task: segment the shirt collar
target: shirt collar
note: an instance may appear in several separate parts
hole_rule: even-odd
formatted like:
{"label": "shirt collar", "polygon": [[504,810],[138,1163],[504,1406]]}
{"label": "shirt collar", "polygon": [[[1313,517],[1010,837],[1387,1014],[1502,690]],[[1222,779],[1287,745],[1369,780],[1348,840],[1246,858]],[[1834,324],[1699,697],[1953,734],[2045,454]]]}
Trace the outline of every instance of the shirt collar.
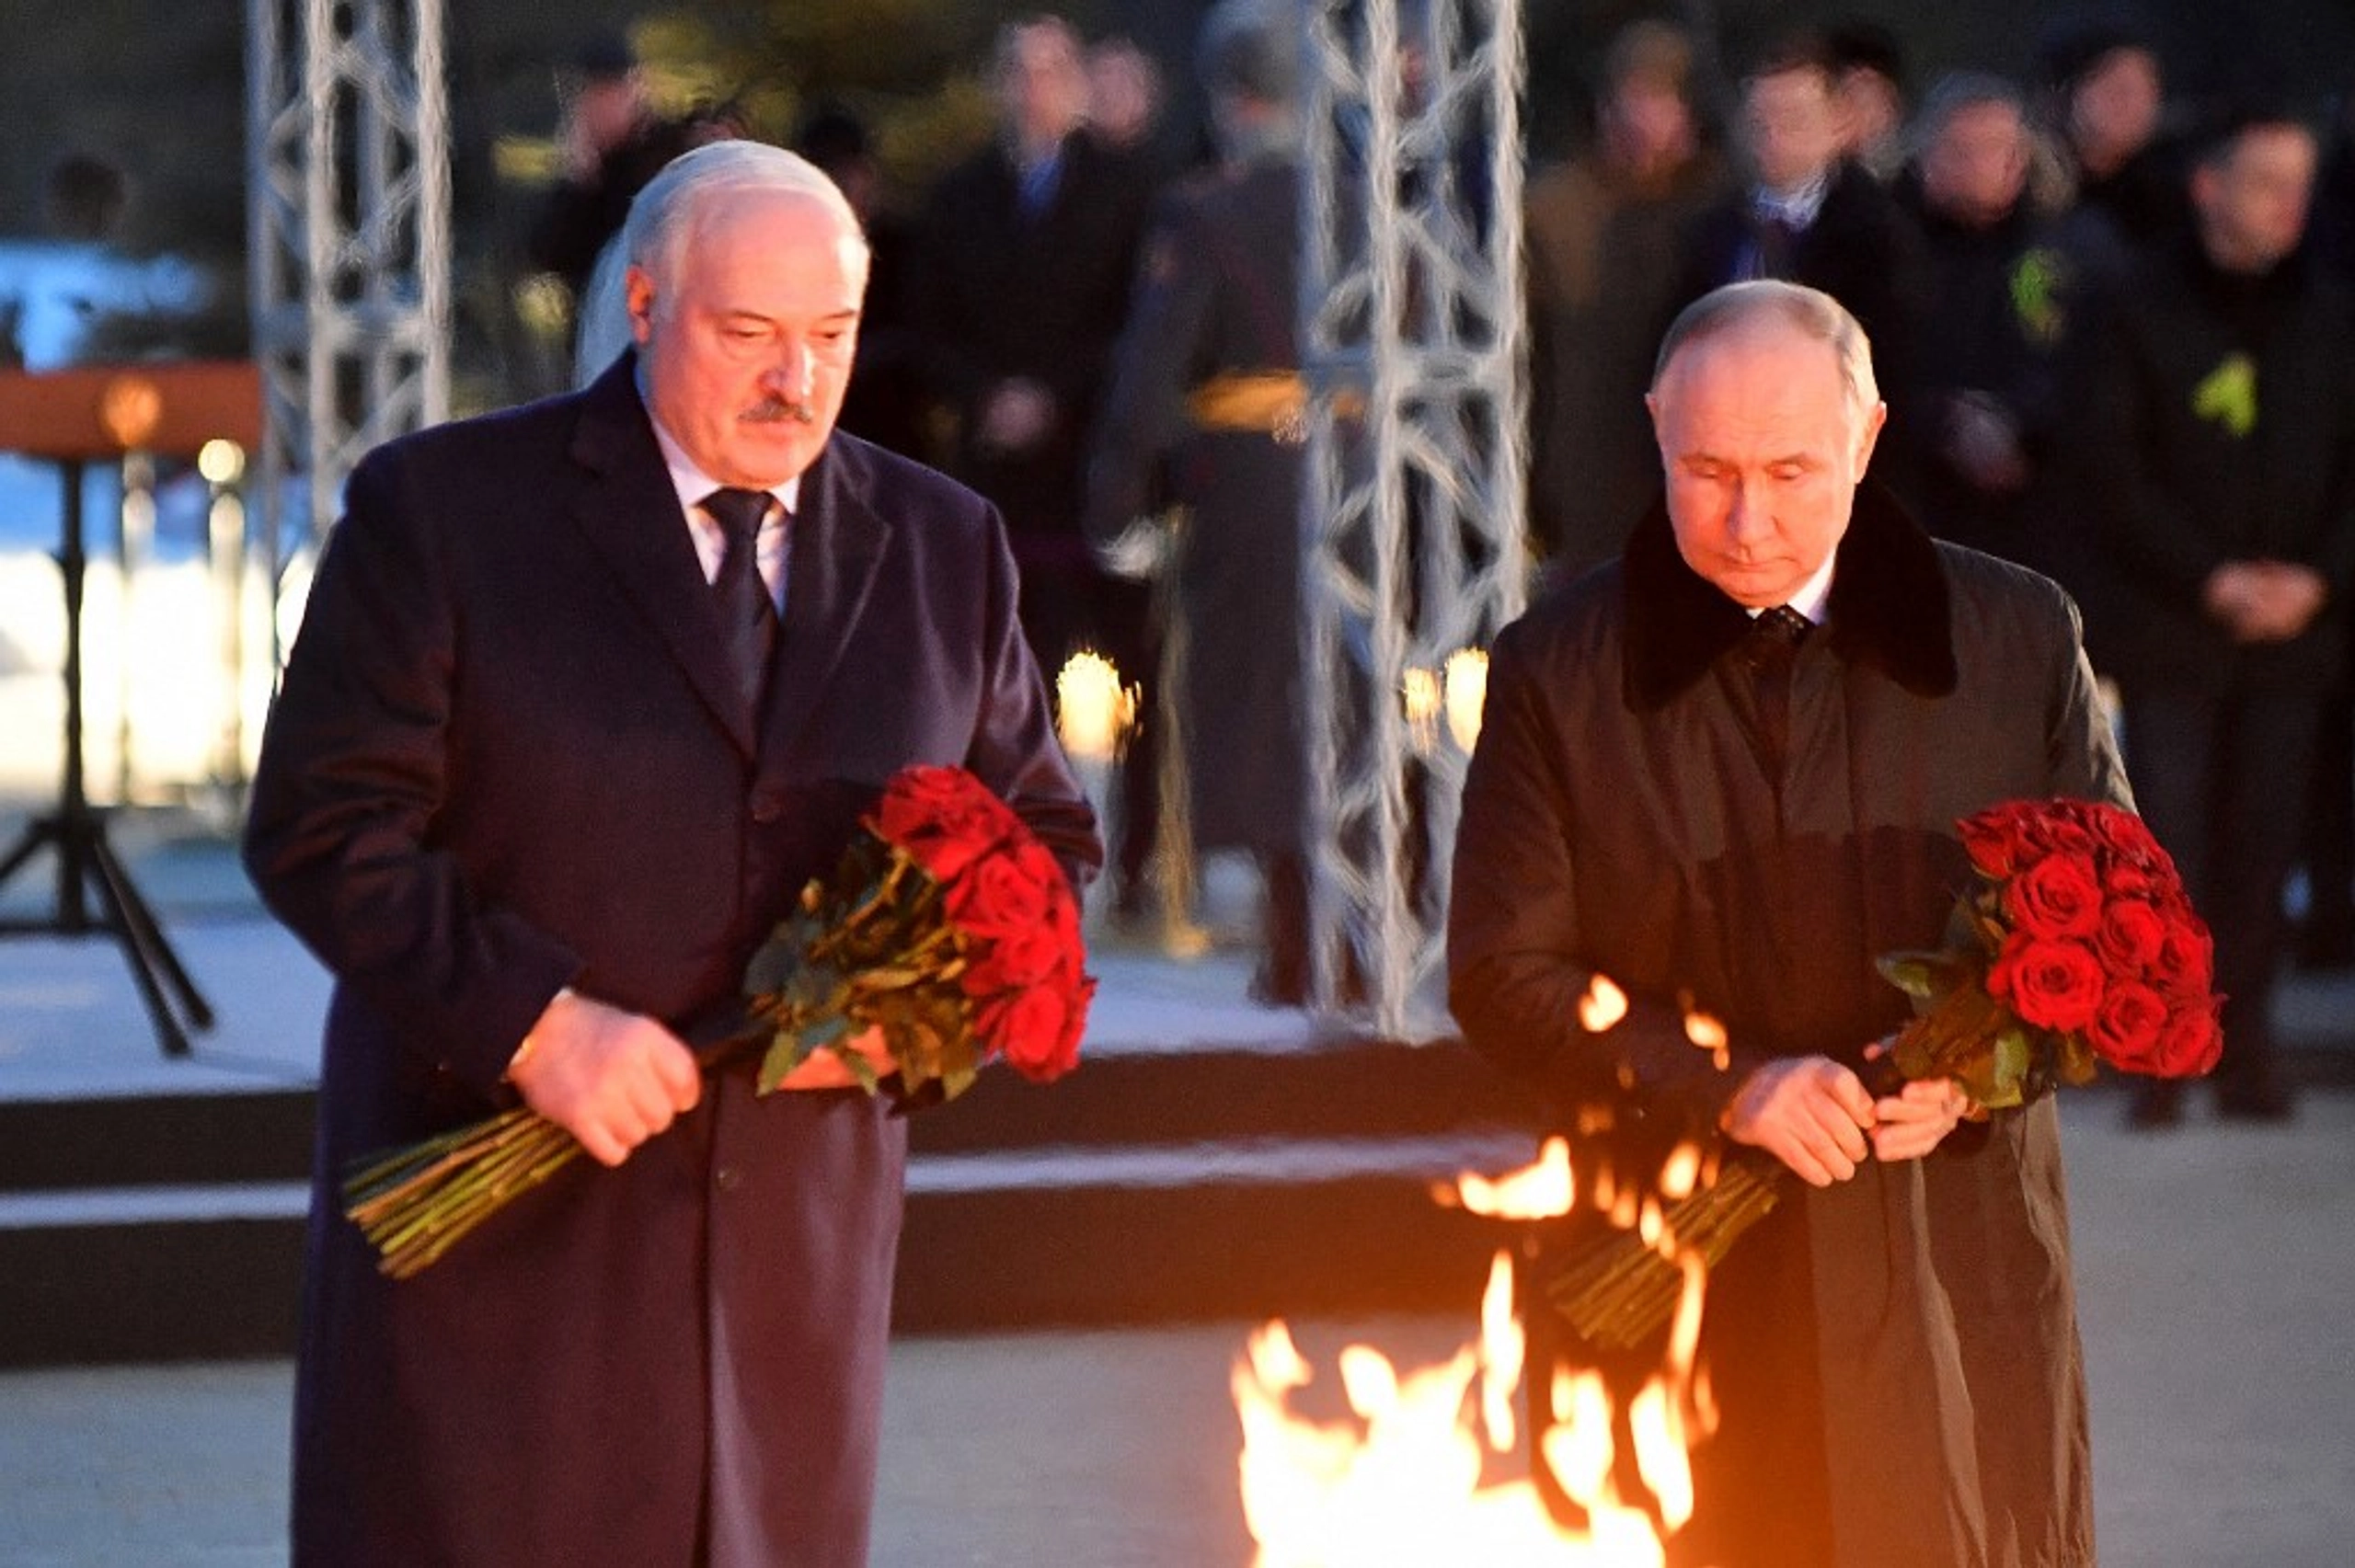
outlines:
{"label": "shirt collar", "polygon": [[[1837,560],[1836,548],[1786,602],[1786,607],[1802,615],[1811,624],[1820,626],[1826,621],[1831,589]],[[1763,612],[1763,607],[1747,611],[1753,620]]]}
{"label": "shirt collar", "polygon": [[1812,226],[1827,196],[1831,181],[1828,170],[1788,191],[1775,191],[1761,188],[1754,189],[1752,196],[1752,210],[1761,217],[1779,219],[1796,230],[1804,230]]}
{"label": "shirt collar", "polygon": [[[683,513],[691,515],[713,491],[726,486],[704,471],[667,429],[647,395],[642,360],[637,371],[638,388],[672,483],[679,498]],[[796,475],[778,485],[766,487],[780,503],[788,517],[797,508],[800,475]]]}

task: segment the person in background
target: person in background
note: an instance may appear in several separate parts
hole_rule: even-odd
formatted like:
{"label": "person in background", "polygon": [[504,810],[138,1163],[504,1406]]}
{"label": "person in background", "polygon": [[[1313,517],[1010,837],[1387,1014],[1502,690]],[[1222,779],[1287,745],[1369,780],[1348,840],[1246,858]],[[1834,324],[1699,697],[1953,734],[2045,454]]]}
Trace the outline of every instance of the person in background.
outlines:
{"label": "person in background", "polygon": [[[856,1568],[867,1557],[909,1124],[825,1052],[761,1095],[750,1064],[704,1076],[689,1039],[738,1025],[745,966],[812,876],[831,872],[889,780],[910,764],[964,765],[1022,816],[1077,879],[1099,859],[1090,812],[1055,739],[1040,675],[1017,630],[1016,568],[994,509],[960,485],[833,429],[853,361],[867,253],[847,200],[805,161],[778,148],[733,140],[682,156],[641,192],[625,231],[635,348],[586,391],[414,433],[377,448],[355,467],[266,732],[244,844],[245,864],[266,901],[331,971],[294,1412],[293,1565]],[[339,1201],[352,1162],[522,1104],[571,1132],[600,1168],[571,1171],[415,1278],[391,1279]],[[879,1062],[872,1031],[842,1045]]]}
{"label": "person in background", "polygon": [[1150,56],[1126,37],[1112,37],[1097,40],[1086,49],[1086,63],[1088,88],[1086,119],[1090,134],[1112,153],[1133,154],[1154,162],[1153,142],[1158,131],[1164,98],[1160,71]]}
{"label": "person in background", "polygon": [[1024,571],[1023,621],[1041,667],[1055,671],[1076,648],[1093,646],[1119,661],[1146,612],[1142,590],[1107,578],[1096,567],[1080,529],[1082,466],[1112,344],[1124,322],[1148,196],[1084,130],[1088,87],[1080,39],[1063,20],[1036,16],[1001,29],[993,66],[999,122],[994,142],[942,178],[922,213],[913,285],[913,326],[926,356],[929,394],[949,412],[956,431],[949,470],[995,502],[1004,513]]}
{"label": "person in background", "polygon": [[1643,19],[1621,30],[1605,52],[1591,147],[1532,179],[1524,199],[1525,269],[1530,334],[1531,413],[1530,519],[1551,573],[1568,577],[1616,555],[1628,528],[1659,487],[1657,452],[1641,400],[1650,376],[1658,324],[1671,313],[1683,229],[1723,185],[1722,165],[1703,144],[1693,98],[1693,49],[1688,36],[1669,23]]}
{"label": "person in background", "polygon": [[1185,659],[1177,692],[1188,779],[1191,848],[1249,850],[1263,875],[1262,959],[1252,994],[1271,1005],[1300,1005],[1308,995],[1307,890],[1304,847],[1306,755],[1301,714],[1301,553],[1297,525],[1304,480],[1306,387],[1301,377],[1295,324],[1301,183],[1294,29],[1282,0],[1222,0],[1202,24],[1198,67],[1222,156],[1216,168],[1173,187],[1157,207],[1097,432],[1088,494],[1087,530],[1100,549],[1115,547],[1146,515],[1183,508],[1179,534],[1151,552],[1174,579]]}
{"label": "person in background", "polygon": [[[1760,56],[1740,82],[1740,139],[1749,177],[1702,212],[1686,232],[1682,274],[1671,302],[1674,309],[1729,281],[1769,278],[1798,282],[1830,294],[1855,316],[1873,343],[1880,380],[1900,401],[1911,384],[1909,333],[1915,306],[1911,235],[1890,197],[1862,166],[1845,155],[1845,121],[1837,95],[1838,63],[1822,36],[1803,32],[1781,38]],[[1898,449],[1885,446],[1880,461],[1887,464]]]}
{"label": "person in background", "polygon": [[[2224,996],[2223,1059],[2213,1079],[2222,1115],[2267,1121],[2290,1115],[2293,1097],[2272,1043],[2270,1013],[2278,967],[2287,956],[2283,888],[2297,855],[2324,703],[2347,665],[2345,600],[2355,571],[2355,325],[2347,298],[2300,250],[2319,155],[2315,132],[2280,106],[2240,109],[2206,140],[2188,177],[2192,234],[2147,260],[2120,309],[2097,372],[2085,442],[2095,514],[2084,599],[2094,658],[2120,686],[2125,750],[2137,799],[2214,931],[2216,987]],[[2137,1090],[2134,1126],[2168,1127],[2182,1116],[2183,1087],[2155,1081]]]}
{"label": "person in background", "polygon": [[2186,224],[2181,165],[2163,132],[2165,75],[2159,54],[2146,31],[2121,14],[2094,12],[2064,17],[2048,29],[2038,50],[2048,85],[2050,128],[2074,189],[2066,242],[2082,258],[2096,289],[2120,285],[2139,257],[2175,241]]}
{"label": "person in background", "polygon": [[564,89],[562,115],[557,134],[561,163],[557,182],[544,201],[526,239],[526,256],[535,269],[560,277],[577,302],[586,297],[590,277],[601,252],[623,225],[633,196],[682,148],[672,145],[647,95],[634,51],[618,34],[599,34],[580,49]]}
{"label": "person in background", "polygon": [[[1764,1568],[2079,1568],[2095,1561],[2088,1423],[2071,1276],[2058,1114],[2049,1094],[1965,1126],[1959,1088],[1924,1080],[1876,1098],[1857,1076],[1873,1046],[1907,1020],[1908,1000],[1875,970],[1878,954],[1936,945],[1969,870],[1956,819],[2003,801],[2065,795],[2126,805],[2124,776],[2064,593],[2030,571],[1929,538],[1865,474],[1884,419],[1868,345],[1853,317],[1821,292],[1761,280],[1708,294],[1669,329],[1650,401],[1668,487],[1614,564],[1544,595],[1493,646],[1482,727],[1465,784],[1448,928],[1449,1002],[1471,1046],[1528,1082],[1575,1142],[1641,1181],[1682,1141],[1759,1151],[1793,1173],[1776,1207],[1709,1276],[1699,1347],[1720,1423],[1693,1456],[1694,1517],[1669,1544],[1670,1562]],[[1542,1417],[1564,1326],[1539,1310],[1528,1372]],[[1626,1015],[1591,1034],[1580,1001],[1599,975],[1628,997]],[[1694,1050],[1687,1015],[1697,1011],[1725,1025],[1725,1051]]]}
{"label": "person in background", "polygon": [[2025,97],[2019,86],[2001,77],[1970,72],[1943,78],[1927,96],[1915,127],[1919,152],[1896,182],[1893,195],[1917,231],[1921,292],[1909,406],[1923,427],[1909,471],[1920,516],[1939,536],[2048,571],[2054,569],[2033,533],[2027,500],[2061,414],[2055,357],[2065,316],[2058,258],[2028,189],[2031,151]]}
{"label": "person in background", "polygon": [[1905,158],[1904,132],[1907,121],[1906,80],[1902,50],[1894,34],[1878,23],[1849,17],[1828,28],[1825,38],[1833,64],[1834,95],[1843,127],[1844,153],[1884,184],[1897,175]]}

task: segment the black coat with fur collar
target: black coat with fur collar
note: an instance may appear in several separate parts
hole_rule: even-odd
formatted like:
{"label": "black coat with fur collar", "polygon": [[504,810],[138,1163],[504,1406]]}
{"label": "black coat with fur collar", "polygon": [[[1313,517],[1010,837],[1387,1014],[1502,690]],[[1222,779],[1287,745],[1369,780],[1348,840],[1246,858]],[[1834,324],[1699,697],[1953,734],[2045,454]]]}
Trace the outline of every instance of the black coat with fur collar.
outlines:
{"label": "black coat with fur collar", "polygon": [[[1450,933],[1451,1005],[1473,1046],[1540,1082],[1565,1111],[1601,1106],[1655,1133],[1709,1128],[1747,1071],[1774,1055],[1821,1054],[1850,1062],[1904,1018],[1905,1000],[1876,976],[1876,954],[1935,944],[1967,870],[1955,821],[2001,799],[2068,795],[2125,802],[2127,790],[2066,596],[2032,572],[1931,539],[1868,486],[1840,548],[1825,626],[1800,647],[1792,674],[1788,759],[1771,777],[1750,727],[1743,611],[1683,564],[1664,511],[1640,523],[1622,558],[1551,594],[1498,638],[1456,848]],[[1680,1540],[1689,1562],[1882,1568],[2091,1562],[2089,1464],[2055,1116],[2049,1101],[1958,1134],[1927,1161],[1879,1166],[1821,1194],[1797,1185],[1713,1277],[1705,1342],[1725,1420],[1702,1457],[1700,1514]],[[1600,974],[1633,999],[1626,1021],[1598,1036],[1580,1027],[1577,1001]],[[1721,1020],[1731,1035],[1725,1066],[1686,1038],[1686,1009]]]}

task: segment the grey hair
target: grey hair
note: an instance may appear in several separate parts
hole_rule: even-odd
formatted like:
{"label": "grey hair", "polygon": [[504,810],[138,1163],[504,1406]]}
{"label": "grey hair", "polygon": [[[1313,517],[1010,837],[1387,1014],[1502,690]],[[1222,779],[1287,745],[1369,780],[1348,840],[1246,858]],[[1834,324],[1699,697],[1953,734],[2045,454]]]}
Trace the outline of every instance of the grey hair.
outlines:
{"label": "grey hair", "polygon": [[1832,296],[1815,289],[1778,280],[1757,280],[1723,285],[1687,305],[1668,327],[1655,362],[1650,390],[1657,394],[1675,356],[1686,348],[1721,337],[1759,317],[1774,316],[1834,350],[1844,392],[1859,416],[1867,413],[1879,400],[1868,338],[1855,316]]}
{"label": "grey hair", "polygon": [[620,239],[626,263],[645,270],[661,285],[669,285],[704,211],[723,198],[756,194],[791,194],[810,197],[831,210],[865,253],[867,242],[854,209],[839,188],[817,166],[797,154],[764,143],[738,139],[715,142],[685,153],[668,163],[633,200]]}

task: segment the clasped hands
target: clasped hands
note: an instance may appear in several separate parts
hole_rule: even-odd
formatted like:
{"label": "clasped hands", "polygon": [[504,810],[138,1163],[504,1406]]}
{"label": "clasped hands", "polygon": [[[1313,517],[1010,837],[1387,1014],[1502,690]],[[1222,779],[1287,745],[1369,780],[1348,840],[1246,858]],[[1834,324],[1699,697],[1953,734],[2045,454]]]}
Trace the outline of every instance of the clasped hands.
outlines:
{"label": "clasped hands", "polygon": [[[1756,1070],[1743,1082],[1720,1121],[1730,1139],[1764,1150],[1813,1186],[1826,1187],[1853,1178],[1868,1153],[1885,1162],[1918,1159],[1934,1150],[1970,1109],[1969,1095],[1950,1078],[1908,1081],[1898,1093],[1875,1099],[1853,1070],[1824,1056],[1777,1059]],[[1867,1053],[1877,1056],[1887,1048],[1876,1044]]]}
{"label": "clasped hands", "polygon": [[[693,1049],[658,1021],[581,996],[567,989],[557,994],[534,1026],[509,1070],[508,1077],[533,1111],[570,1131],[591,1156],[607,1166],[620,1165],[638,1146],[664,1130],[700,1100],[703,1075]],[[780,1089],[800,1091],[850,1088],[859,1082],[833,1049],[815,1053],[779,1084]],[[893,1070],[882,1032],[870,1028],[835,1049],[856,1050],[882,1074]]]}

